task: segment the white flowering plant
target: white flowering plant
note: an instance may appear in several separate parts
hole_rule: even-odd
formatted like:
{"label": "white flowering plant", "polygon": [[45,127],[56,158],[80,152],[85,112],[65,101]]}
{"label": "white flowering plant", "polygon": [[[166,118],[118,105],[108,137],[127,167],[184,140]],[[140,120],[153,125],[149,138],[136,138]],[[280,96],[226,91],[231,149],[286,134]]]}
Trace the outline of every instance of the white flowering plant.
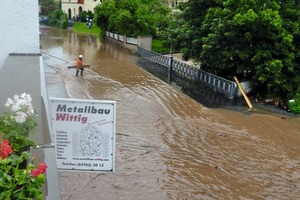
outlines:
{"label": "white flowering plant", "polygon": [[30,148],[35,148],[36,144],[35,141],[29,138],[29,134],[35,132],[37,125],[36,118],[37,114],[33,108],[31,102],[32,100],[29,94],[24,93],[20,95],[15,95],[13,99],[8,98],[5,106],[10,108],[11,112],[4,113],[0,118],[0,200],[33,200],[31,199],[40,200],[45,199],[41,188],[44,183],[46,178],[45,175],[47,167],[46,163],[41,163],[37,165],[34,164],[35,160],[30,153]]}
{"label": "white flowering plant", "polygon": [[32,97],[28,94],[24,93],[20,95],[14,95],[13,99],[8,98],[6,104],[5,102],[5,107],[10,108],[11,112],[9,113],[7,112],[0,116],[0,134],[2,133],[2,139],[8,139],[12,147],[15,152],[20,153],[25,150],[28,150],[28,148],[35,148],[36,146],[34,141],[28,137],[29,133],[32,133],[36,131],[37,124],[36,120],[37,114],[33,108],[32,103]]}

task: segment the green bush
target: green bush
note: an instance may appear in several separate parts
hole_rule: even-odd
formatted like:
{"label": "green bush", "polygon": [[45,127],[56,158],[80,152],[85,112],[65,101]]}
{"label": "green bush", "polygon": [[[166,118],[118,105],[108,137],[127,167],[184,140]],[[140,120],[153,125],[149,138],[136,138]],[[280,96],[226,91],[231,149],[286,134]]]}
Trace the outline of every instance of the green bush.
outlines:
{"label": "green bush", "polygon": [[153,51],[157,53],[170,53],[170,48],[166,47],[163,46],[163,42],[161,40],[157,39],[153,39],[152,44],[152,51]]}
{"label": "green bush", "polygon": [[87,11],[82,11],[80,14],[81,23],[82,22],[86,22],[87,17],[89,18],[87,19],[92,19],[93,21],[94,17],[94,14],[89,10]]}
{"label": "green bush", "polygon": [[67,15],[60,9],[58,9],[54,11],[49,15],[49,20],[48,25],[59,28],[66,29],[67,27]]}
{"label": "green bush", "polygon": [[61,14],[58,27],[62,29],[66,29],[67,27],[67,23],[68,17],[67,19],[67,14],[63,13],[64,14]]}
{"label": "green bush", "polygon": [[288,104],[289,109],[290,107],[291,112],[295,113],[296,114],[300,114],[300,94],[298,94],[297,93],[296,98],[293,98],[295,99],[289,101]]}

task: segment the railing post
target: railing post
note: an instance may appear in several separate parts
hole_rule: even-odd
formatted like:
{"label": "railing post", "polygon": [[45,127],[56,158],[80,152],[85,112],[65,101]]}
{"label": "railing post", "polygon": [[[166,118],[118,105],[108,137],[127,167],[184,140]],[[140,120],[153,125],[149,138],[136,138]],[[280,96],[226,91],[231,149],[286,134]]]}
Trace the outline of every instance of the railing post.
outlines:
{"label": "railing post", "polygon": [[170,57],[169,56],[170,60],[169,58],[168,74],[168,80],[170,84],[172,81],[172,74],[173,68],[172,70],[173,66],[173,58],[172,53]]}

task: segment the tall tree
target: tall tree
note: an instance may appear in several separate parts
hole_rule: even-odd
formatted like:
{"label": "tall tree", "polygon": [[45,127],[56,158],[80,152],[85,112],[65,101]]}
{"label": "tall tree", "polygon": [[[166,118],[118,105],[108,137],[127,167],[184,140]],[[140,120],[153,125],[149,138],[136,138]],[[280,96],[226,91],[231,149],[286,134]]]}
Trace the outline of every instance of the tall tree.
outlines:
{"label": "tall tree", "polygon": [[41,8],[41,15],[45,15],[46,16],[48,15],[55,10],[59,8],[60,8],[61,2],[62,1],[52,0],[39,0],[39,4]]}
{"label": "tall tree", "polygon": [[300,32],[299,27],[300,22],[299,1],[289,0],[250,0],[246,1],[242,0],[213,0],[209,1],[201,0],[190,0],[182,6],[183,17],[186,21],[188,27],[191,31],[187,33],[188,37],[181,38],[180,40],[188,44],[183,50],[185,58],[192,58],[200,63],[203,69],[226,78],[230,79],[235,75],[243,77],[246,72],[248,77],[253,80],[254,86],[260,93],[275,96],[289,96],[296,92],[299,88],[300,67],[299,64],[299,36]]}
{"label": "tall tree", "polygon": [[109,0],[107,0],[102,2],[102,4],[95,7],[94,10],[94,14],[95,12],[94,18],[96,21],[96,25],[101,28],[102,32],[107,31],[113,31],[117,30],[115,28],[110,26],[109,20],[111,15],[111,13],[116,13],[117,11],[116,4],[115,6],[115,1]]}
{"label": "tall tree", "polygon": [[169,11],[169,8],[159,0],[106,0],[95,8],[95,16],[97,24],[102,30],[116,31],[117,32],[129,36],[148,35],[152,34],[156,34],[157,27],[160,22]]}

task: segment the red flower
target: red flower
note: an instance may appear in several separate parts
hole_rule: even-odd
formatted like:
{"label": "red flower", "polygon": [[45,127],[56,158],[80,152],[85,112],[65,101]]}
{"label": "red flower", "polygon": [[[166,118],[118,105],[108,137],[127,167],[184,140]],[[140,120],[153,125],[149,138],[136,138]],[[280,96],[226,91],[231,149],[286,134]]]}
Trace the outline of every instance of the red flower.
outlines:
{"label": "red flower", "polygon": [[36,168],[38,169],[33,169],[32,172],[31,172],[34,177],[36,177],[41,174],[44,174],[46,171],[47,166],[46,163],[42,163]]}
{"label": "red flower", "polygon": [[46,171],[47,167],[46,163],[41,163],[38,167],[39,172],[42,174],[44,174]]}
{"label": "red flower", "polygon": [[13,153],[13,151],[10,145],[9,146],[9,141],[8,139],[4,139],[0,144],[0,154],[2,159],[5,159],[9,154]]}
{"label": "red flower", "polygon": [[36,177],[40,174],[38,169],[33,169],[32,172],[31,172],[34,177]]}

